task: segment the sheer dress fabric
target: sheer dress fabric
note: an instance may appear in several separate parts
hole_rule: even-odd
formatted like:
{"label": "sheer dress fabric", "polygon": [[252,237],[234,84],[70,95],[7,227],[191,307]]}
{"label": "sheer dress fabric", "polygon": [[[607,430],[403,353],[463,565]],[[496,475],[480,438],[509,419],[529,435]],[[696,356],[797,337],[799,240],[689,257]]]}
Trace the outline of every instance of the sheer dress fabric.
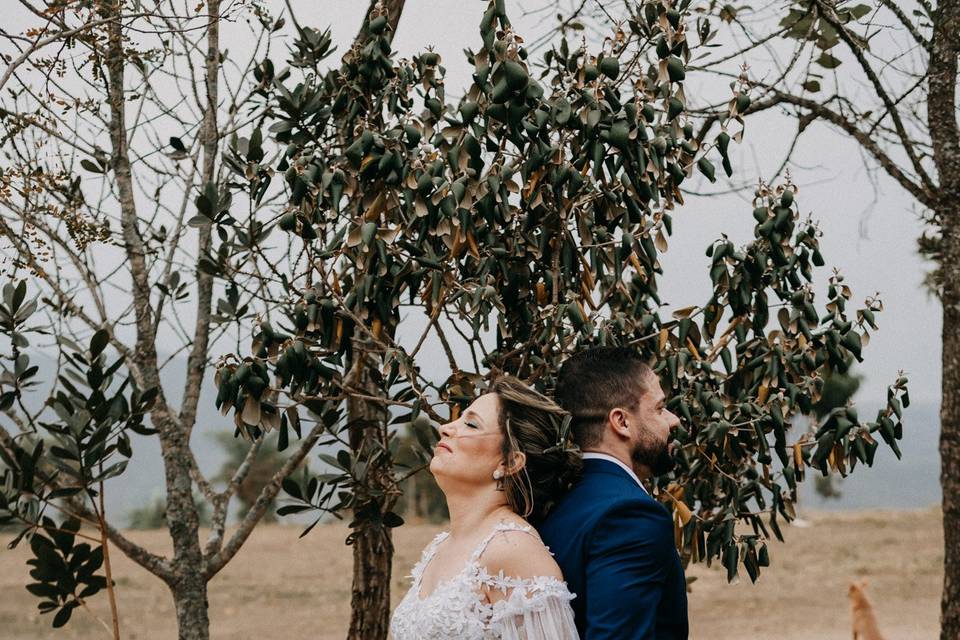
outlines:
{"label": "sheer dress fabric", "polygon": [[[412,586],[394,612],[390,629],[393,640],[579,640],[570,601],[575,597],[561,580],[548,576],[521,578],[504,576],[502,571],[492,576],[480,562],[481,555],[494,537],[508,531],[521,531],[539,538],[530,527],[502,521],[477,547],[463,568],[458,574],[440,582],[429,595],[421,598],[420,589],[423,572],[448,534],[442,532],[425,548],[420,560],[411,572]],[[505,597],[492,603],[486,602],[482,594],[484,588],[502,591]]]}

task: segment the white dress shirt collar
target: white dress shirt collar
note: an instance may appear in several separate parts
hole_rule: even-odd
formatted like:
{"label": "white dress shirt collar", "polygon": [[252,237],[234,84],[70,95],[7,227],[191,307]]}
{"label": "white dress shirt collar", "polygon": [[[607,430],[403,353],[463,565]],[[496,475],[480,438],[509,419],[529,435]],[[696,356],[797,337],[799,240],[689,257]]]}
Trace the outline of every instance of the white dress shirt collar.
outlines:
{"label": "white dress shirt collar", "polygon": [[646,491],[646,489],[641,482],[634,470],[620,460],[611,455],[599,452],[585,452],[581,454],[584,460],[595,459],[605,460],[614,463],[624,470],[638,485]]}

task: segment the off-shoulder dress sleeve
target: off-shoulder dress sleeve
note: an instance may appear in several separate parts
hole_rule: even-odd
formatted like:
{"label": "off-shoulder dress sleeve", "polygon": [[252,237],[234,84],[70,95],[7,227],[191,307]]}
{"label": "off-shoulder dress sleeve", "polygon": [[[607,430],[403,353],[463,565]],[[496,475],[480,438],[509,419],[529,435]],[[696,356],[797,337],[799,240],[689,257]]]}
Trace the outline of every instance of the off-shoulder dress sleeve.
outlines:
{"label": "off-shoulder dress sleeve", "polygon": [[490,627],[495,637],[504,640],[579,640],[572,609],[570,602],[575,596],[569,592],[564,582],[552,577],[538,577],[520,582],[511,580],[509,584],[504,584],[503,588],[510,590],[508,596],[494,603]]}

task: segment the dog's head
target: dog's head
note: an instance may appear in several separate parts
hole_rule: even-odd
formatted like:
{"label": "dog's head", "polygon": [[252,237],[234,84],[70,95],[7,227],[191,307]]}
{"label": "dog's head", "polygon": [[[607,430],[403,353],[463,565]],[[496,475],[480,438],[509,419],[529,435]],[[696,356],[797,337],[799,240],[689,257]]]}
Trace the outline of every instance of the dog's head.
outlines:
{"label": "dog's head", "polygon": [[854,604],[857,604],[866,602],[866,589],[868,582],[865,578],[858,581],[852,581],[849,585],[848,592],[848,596]]}

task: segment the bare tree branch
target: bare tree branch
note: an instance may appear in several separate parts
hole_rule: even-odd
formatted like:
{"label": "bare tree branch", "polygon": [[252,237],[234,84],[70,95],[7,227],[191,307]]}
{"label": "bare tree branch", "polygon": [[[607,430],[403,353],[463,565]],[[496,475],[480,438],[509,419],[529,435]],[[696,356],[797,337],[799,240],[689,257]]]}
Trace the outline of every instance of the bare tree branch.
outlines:
{"label": "bare tree branch", "polygon": [[878,97],[882,100],[894,124],[904,150],[911,162],[918,177],[921,186],[926,190],[934,189],[934,184],[918,157],[911,138],[907,132],[896,105],[867,59],[859,42],[851,36],[845,25],[838,19],[832,6],[823,0],[815,0],[825,20],[834,28],[853,54],[872,85]]}
{"label": "bare tree branch", "polygon": [[[95,29],[115,19],[111,17],[86,23],[76,28],[63,30],[36,41],[18,57],[9,63],[4,72],[0,77],[0,88],[1,90],[18,67],[27,62],[34,53],[50,44],[64,41],[83,32]],[[125,16],[130,19],[152,15],[148,13],[138,13]],[[1,30],[0,34],[6,35],[7,31]]]}
{"label": "bare tree branch", "polygon": [[[198,267],[196,271],[197,292],[196,317],[192,348],[188,358],[186,379],[184,384],[183,401],[180,412],[180,422],[186,433],[187,441],[195,421],[197,407],[207,366],[213,284],[213,275]],[[219,0],[211,0],[209,8],[210,12],[207,27],[207,49],[205,63],[205,82],[207,94],[207,103],[201,133],[203,150],[202,185],[215,184],[215,170],[219,144],[219,133],[217,123],[218,97],[220,64],[219,59]],[[199,230],[198,257],[202,258],[210,253],[212,242],[212,222],[201,225]]]}
{"label": "bare tree branch", "polygon": [[270,481],[263,489],[255,502],[245,515],[238,528],[223,548],[211,556],[205,558],[205,574],[207,581],[217,574],[233,557],[240,549],[280,490],[282,481],[295,471],[318,440],[324,429],[324,424],[319,420],[301,443],[297,450],[273,476]]}
{"label": "bare tree branch", "polygon": [[922,36],[917,28],[917,25],[908,17],[894,0],[880,0],[882,5],[894,13],[903,26],[905,27],[917,43],[925,49],[930,50],[931,42]]}
{"label": "bare tree branch", "polygon": [[208,557],[220,550],[222,546],[228,506],[231,499],[247,476],[263,444],[264,439],[258,439],[251,444],[244,459],[237,468],[224,491],[215,495],[213,499],[214,513],[211,519],[211,531],[204,550],[204,555]]}

